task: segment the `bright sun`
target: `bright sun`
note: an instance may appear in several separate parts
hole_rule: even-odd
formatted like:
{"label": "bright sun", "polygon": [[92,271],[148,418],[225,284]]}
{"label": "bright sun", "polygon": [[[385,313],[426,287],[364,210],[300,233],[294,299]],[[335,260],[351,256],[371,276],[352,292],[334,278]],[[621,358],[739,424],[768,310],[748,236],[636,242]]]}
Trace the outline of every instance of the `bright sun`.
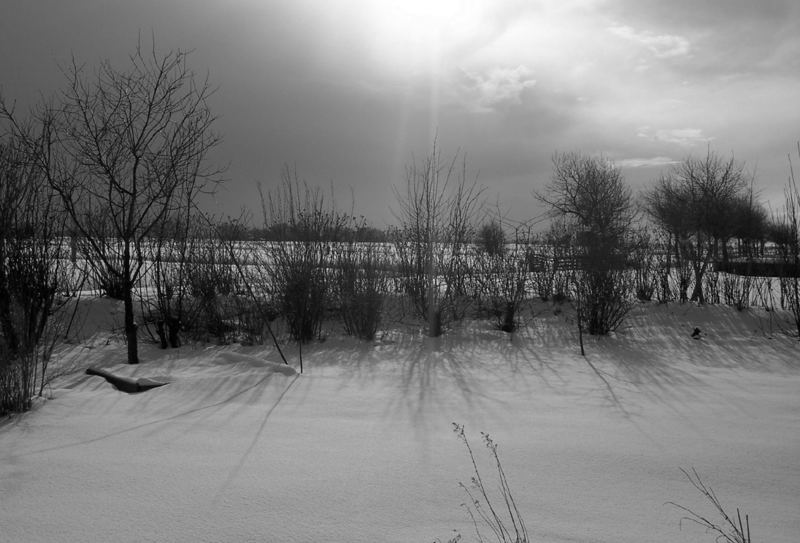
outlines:
{"label": "bright sun", "polygon": [[480,27],[480,11],[477,0],[384,0],[367,3],[366,9],[370,12],[369,23],[372,28],[375,49],[375,53],[398,69],[428,69],[433,65],[440,63],[443,55],[472,36]]}
{"label": "bright sun", "polygon": [[389,11],[394,11],[397,16],[403,17],[413,24],[418,24],[425,27],[441,27],[458,18],[464,11],[469,9],[469,3],[456,0],[440,0],[436,1],[416,0],[389,0],[385,9]]}

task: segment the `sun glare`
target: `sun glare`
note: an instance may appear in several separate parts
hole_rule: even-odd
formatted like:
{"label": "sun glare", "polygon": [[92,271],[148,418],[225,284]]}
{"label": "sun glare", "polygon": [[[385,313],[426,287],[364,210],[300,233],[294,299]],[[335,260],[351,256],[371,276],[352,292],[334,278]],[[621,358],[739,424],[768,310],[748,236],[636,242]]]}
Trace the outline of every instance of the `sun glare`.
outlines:
{"label": "sun glare", "polygon": [[393,11],[398,15],[406,18],[418,24],[432,28],[444,26],[458,17],[460,13],[469,8],[469,4],[455,0],[441,0],[432,2],[423,0],[410,0],[396,1],[390,0],[386,9]]}
{"label": "sun glare", "polygon": [[453,0],[437,0],[433,2],[424,0],[384,0],[369,3],[370,18],[369,22],[374,40],[374,53],[390,64],[392,68],[400,70],[426,71],[441,62],[442,56],[474,35],[480,26],[480,10],[477,1]]}

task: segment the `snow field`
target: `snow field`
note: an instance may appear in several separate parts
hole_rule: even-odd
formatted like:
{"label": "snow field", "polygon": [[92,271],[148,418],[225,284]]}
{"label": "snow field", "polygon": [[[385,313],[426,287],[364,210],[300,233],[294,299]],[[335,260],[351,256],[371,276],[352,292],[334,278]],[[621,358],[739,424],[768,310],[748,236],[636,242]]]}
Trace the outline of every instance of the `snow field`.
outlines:
{"label": "snow field", "polygon": [[[755,310],[740,313],[728,307],[638,305],[623,329],[610,338],[588,338],[586,359],[578,355],[576,335],[566,316],[543,304],[527,328],[512,336],[492,330],[485,321],[466,322],[436,340],[397,326],[369,345],[334,335],[324,342],[304,347],[304,375],[282,365],[273,348],[193,345],[165,352],[145,344],[140,366],[124,365],[124,346],[105,333],[65,347],[59,355],[76,370],[54,381],[51,398],[30,413],[7,421],[0,428],[0,541],[158,541],[195,542],[262,541],[423,542],[452,537],[453,528],[474,541],[458,481],[468,483],[472,472],[467,452],[451,431],[451,421],[463,422],[485,480],[495,489],[496,480],[478,432],[488,431],[499,444],[500,457],[533,541],[619,543],[713,541],[699,526],[679,523],[681,512],[664,503],[672,500],[704,513],[713,513],[678,469],[695,467],[728,508],[749,512],[754,541],[795,542],[800,531],[800,368],[797,341],[780,332],[778,316]],[[98,365],[124,376],[164,378],[171,384],[136,395],[118,392],[101,378],[82,375],[87,365]],[[84,322],[99,325],[115,311],[98,303]],[[695,325],[704,332],[701,341],[688,337]],[[287,349],[296,369],[297,350]]]}

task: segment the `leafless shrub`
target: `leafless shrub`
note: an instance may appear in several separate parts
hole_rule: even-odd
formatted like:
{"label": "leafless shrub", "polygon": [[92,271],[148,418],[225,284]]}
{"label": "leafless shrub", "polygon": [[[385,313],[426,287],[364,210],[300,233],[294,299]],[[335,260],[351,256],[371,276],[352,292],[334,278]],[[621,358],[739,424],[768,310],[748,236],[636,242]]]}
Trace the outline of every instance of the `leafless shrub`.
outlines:
{"label": "leafless shrub", "polygon": [[191,248],[194,242],[194,234],[191,230],[189,220],[172,223],[165,221],[157,228],[151,240],[149,264],[141,280],[140,299],[146,332],[152,337],[156,336],[161,348],[165,349],[169,347],[176,348],[181,346],[180,332],[186,317],[188,291],[187,280]]}
{"label": "leafless shrub", "polygon": [[[119,274],[114,271],[119,264],[119,259],[110,256],[106,261],[100,261],[94,258],[90,251],[84,251],[83,254],[85,260],[89,265],[90,274],[96,289],[103,293],[110,298],[116,300],[124,300],[126,291],[125,283],[123,279]],[[86,243],[79,244],[85,249]]]}
{"label": "leafless shrub", "polygon": [[322,325],[330,299],[330,284],[325,264],[322,260],[325,256],[315,247],[306,245],[302,246],[282,246],[276,259],[273,278],[276,282],[276,287],[281,293],[281,311],[287,321],[291,336],[295,341],[306,342],[321,337]]}
{"label": "leafless shrub", "polygon": [[265,243],[261,249],[262,258],[258,264],[267,274],[277,297],[281,315],[286,319],[291,337],[298,342],[307,342],[321,335],[323,321],[330,308],[333,284],[330,271],[331,261],[330,244],[342,241],[343,234],[349,230],[354,217],[338,212],[335,208],[332,195],[329,203],[318,188],[313,188],[300,179],[296,171],[285,166],[282,173],[280,184],[271,191],[262,191],[262,208],[265,230],[282,233],[282,241]]}
{"label": "leafless shrub", "polygon": [[[776,226],[777,234],[775,238],[780,266],[780,293],[782,305],[788,307],[791,312],[798,335],[800,338],[800,190],[797,183],[792,162],[790,157],[789,162],[790,177],[788,184],[784,190],[785,196],[785,206],[783,216],[778,219]],[[800,142],[797,142],[797,153],[800,158]]]}
{"label": "leafless shrub", "polygon": [[260,345],[268,341],[271,324],[278,317],[278,311],[270,301],[265,299],[254,300],[246,296],[238,295],[234,298],[236,331],[240,342],[247,345]]}
{"label": "leafless shrub", "polygon": [[380,246],[372,243],[346,243],[336,247],[333,259],[335,288],[338,300],[338,308],[347,334],[369,341],[374,338],[381,324],[384,301],[389,289],[388,267],[384,253],[380,250]]}
{"label": "leafless shrub", "polygon": [[720,279],[721,274],[715,270],[714,270],[704,272],[701,281],[703,285],[702,289],[703,293],[703,303],[716,304],[720,304],[722,300],[721,296]]}
{"label": "leafless shrub", "polygon": [[550,224],[548,231],[534,238],[529,246],[527,257],[531,274],[531,281],[533,290],[543,301],[552,300],[560,303],[569,299],[571,270],[574,266],[570,243],[571,235],[568,231],[567,226],[563,220],[555,219]]}
{"label": "leafless shrub", "polygon": [[633,290],[633,281],[630,271],[618,263],[601,263],[591,262],[592,256],[587,256],[582,245],[578,244],[576,255],[576,262],[580,262],[574,270],[572,281],[578,320],[579,332],[584,330],[593,335],[605,335],[617,329],[622,323],[633,305],[631,294]]}
{"label": "leafless shrub", "polygon": [[0,142],[0,414],[24,411],[30,408],[32,398],[43,391],[47,381],[48,363],[57,337],[58,319],[53,316],[62,302],[58,293],[67,285],[63,243],[64,217],[56,206],[56,201],[36,163],[35,154],[41,151],[41,140],[29,131],[27,139],[12,135]]}
{"label": "leafless shrub", "polygon": [[544,254],[546,247],[543,242],[537,242],[529,248],[526,257],[527,265],[533,292],[543,301],[549,300],[554,291],[555,263],[553,259],[547,258]]}
{"label": "leafless shrub", "polygon": [[[217,224],[212,226],[219,242],[219,247],[224,249],[229,259],[227,269],[230,273],[235,274],[235,292],[231,299],[235,308],[234,316],[229,322],[236,323],[244,343],[263,343],[265,333],[269,336],[284,364],[288,364],[272,324],[280,314],[279,293],[274,290],[269,257],[268,243],[255,241],[240,243],[236,240],[245,237],[241,234],[246,228],[246,221],[243,217],[238,220],[230,221],[226,225]],[[302,373],[302,354],[300,360],[300,368]]]}
{"label": "leafless shrub", "polygon": [[472,270],[480,307],[489,313],[497,329],[510,333],[516,330],[519,324],[520,311],[527,297],[528,287],[530,246],[528,233],[517,230],[514,234],[514,242],[499,252],[480,251],[475,255]]}
{"label": "leafless shrub", "polygon": [[751,306],[751,300],[753,284],[753,277],[749,275],[742,275],[727,273],[723,273],[720,281],[721,285],[721,297],[722,303],[732,306],[741,311]]}
{"label": "leafless shrub", "polygon": [[658,301],[664,303],[674,300],[675,293],[676,289],[673,284],[674,270],[674,265],[672,252],[671,237],[657,231],[656,233],[650,236],[650,245],[652,252],[653,273],[655,276],[655,288],[654,293]]}
{"label": "leafless shrub", "polygon": [[183,221],[166,221],[158,227],[150,242],[146,266],[141,280],[140,297],[146,333],[164,348],[180,346],[182,333],[195,340],[208,341],[212,340],[224,344],[237,339],[239,333],[239,313],[248,311],[239,300],[240,284],[226,245],[227,241],[219,238],[215,227],[209,219],[199,214],[188,213]]}
{"label": "leafless shrub", "polygon": [[240,291],[239,282],[235,268],[232,263],[226,241],[213,236],[211,229],[204,229],[207,234],[193,243],[191,251],[191,263],[186,267],[185,278],[188,297],[184,302],[188,307],[183,308],[186,330],[192,337],[207,341],[211,338],[216,338],[217,342],[225,344],[235,340],[237,335],[237,314],[241,311],[237,304],[237,295]]}
{"label": "leafless shrub", "polygon": [[505,252],[506,246],[506,237],[501,220],[494,219],[481,226],[478,232],[476,243],[479,249],[483,252],[491,256],[500,256]]}
{"label": "leafless shrub", "polygon": [[637,299],[641,301],[651,301],[657,290],[658,280],[657,270],[659,262],[657,256],[658,247],[653,236],[644,227],[633,232],[628,253],[628,264],[632,267],[635,294]]}

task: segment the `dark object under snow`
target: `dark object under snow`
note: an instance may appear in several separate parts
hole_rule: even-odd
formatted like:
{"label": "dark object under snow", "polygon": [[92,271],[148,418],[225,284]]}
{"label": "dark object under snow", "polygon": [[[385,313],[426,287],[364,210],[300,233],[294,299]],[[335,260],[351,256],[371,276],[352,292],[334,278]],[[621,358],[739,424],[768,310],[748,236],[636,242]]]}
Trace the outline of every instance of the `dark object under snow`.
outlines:
{"label": "dark object under snow", "polygon": [[701,337],[701,331],[699,328],[695,327],[693,332],[690,336],[694,339],[700,339]]}
{"label": "dark object under snow", "polygon": [[125,377],[118,376],[104,370],[97,368],[90,367],[86,369],[86,374],[99,376],[104,378],[118,390],[128,393],[136,393],[145,391],[168,384],[167,382],[159,381],[147,378],[134,379]]}

